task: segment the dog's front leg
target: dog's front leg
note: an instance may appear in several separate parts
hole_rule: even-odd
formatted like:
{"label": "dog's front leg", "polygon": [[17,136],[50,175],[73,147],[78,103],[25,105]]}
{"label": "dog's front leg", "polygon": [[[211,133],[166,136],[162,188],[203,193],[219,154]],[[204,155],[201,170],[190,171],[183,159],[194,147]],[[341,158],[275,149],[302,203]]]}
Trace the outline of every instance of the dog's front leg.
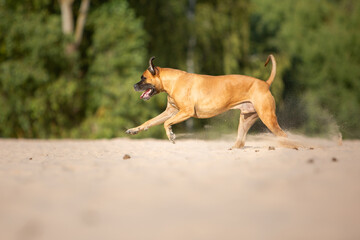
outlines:
{"label": "dog's front leg", "polygon": [[178,111],[177,109],[168,104],[168,105],[165,111],[159,115],[152,119],[147,121],[141,125],[137,127],[129,129],[125,132],[128,134],[134,135],[140,132],[141,131],[149,129],[150,127],[158,125],[165,122],[167,120],[176,114]]}
{"label": "dog's front leg", "polygon": [[175,139],[176,137],[172,130],[171,126],[178,123],[186,120],[191,117],[190,115],[183,111],[179,111],[178,113],[169,119],[165,121],[164,126],[165,130],[169,140],[173,143],[175,143]]}

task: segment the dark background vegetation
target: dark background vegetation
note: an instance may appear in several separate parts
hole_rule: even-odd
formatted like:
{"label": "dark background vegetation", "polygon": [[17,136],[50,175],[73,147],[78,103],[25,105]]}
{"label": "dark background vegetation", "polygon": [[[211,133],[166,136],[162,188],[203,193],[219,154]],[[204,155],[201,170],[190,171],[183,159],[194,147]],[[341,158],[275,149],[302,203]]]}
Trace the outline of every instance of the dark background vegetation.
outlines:
{"label": "dark background vegetation", "polygon": [[[279,119],[281,126],[308,134],[325,134],[339,129],[346,138],[360,137],[360,2],[356,0],[284,0],[279,2],[271,0],[152,0],[103,0],[0,0],[0,137],[35,138],[108,138],[125,136],[124,131],[141,123],[163,111],[166,105],[166,95],[158,95],[147,102],[140,101],[138,93],[134,92],[132,86],[147,67],[149,56],[156,56],[155,64],[162,67],[172,67],[192,72],[215,75],[226,74],[245,74],[267,80],[271,67],[263,68],[268,53],[274,53],[278,66],[277,76],[271,90],[276,99]],[[232,112],[211,120],[197,120],[179,126],[194,131],[207,127],[228,128],[235,132],[239,112]],[[164,131],[160,126],[145,132],[138,137],[164,137]]]}

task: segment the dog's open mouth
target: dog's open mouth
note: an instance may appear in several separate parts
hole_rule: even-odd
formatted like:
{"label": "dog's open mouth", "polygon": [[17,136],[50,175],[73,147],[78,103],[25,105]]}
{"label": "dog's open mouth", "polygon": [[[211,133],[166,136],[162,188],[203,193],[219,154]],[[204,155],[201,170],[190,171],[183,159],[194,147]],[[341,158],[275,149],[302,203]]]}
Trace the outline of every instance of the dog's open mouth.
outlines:
{"label": "dog's open mouth", "polygon": [[137,91],[142,91],[143,93],[141,94],[140,99],[147,100],[148,100],[154,95],[158,93],[154,85],[147,83],[143,84],[141,80],[140,82],[135,84],[134,86],[134,90]]}
{"label": "dog's open mouth", "polygon": [[152,96],[154,92],[154,89],[150,88],[147,89],[141,94],[140,99],[149,100]]}

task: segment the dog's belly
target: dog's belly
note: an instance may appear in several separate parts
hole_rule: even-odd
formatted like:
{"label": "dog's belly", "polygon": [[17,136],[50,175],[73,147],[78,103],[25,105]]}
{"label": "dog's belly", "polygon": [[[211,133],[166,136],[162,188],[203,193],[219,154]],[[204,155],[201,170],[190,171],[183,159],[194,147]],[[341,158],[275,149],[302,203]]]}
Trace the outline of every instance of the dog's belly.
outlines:
{"label": "dog's belly", "polygon": [[236,105],[232,107],[226,106],[224,106],[219,108],[209,107],[209,105],[204,106],[200,105],[195,105],[194,108],[194,117],[199,118],[210,118],[232,109],[239,109],[241,112],[241,114],[255,113],[256,111],[252,103],[250,102],[244,102]]}
{"label": "dog's belly", "polygon": [[239,109],[241,110],[241,114],[245,114],[252,113],[256,112],[256,111],[252,103],[250,102],[244,102],[242,103],[241,103],[231,108],[232,109]]}
{"label": "dog's belly", "polygon": [[220,114],[226,111],[228,109],[220,109],[206,108],[199,106],[195,106],[194,109],[194,117],[199,118],[210,118]]}

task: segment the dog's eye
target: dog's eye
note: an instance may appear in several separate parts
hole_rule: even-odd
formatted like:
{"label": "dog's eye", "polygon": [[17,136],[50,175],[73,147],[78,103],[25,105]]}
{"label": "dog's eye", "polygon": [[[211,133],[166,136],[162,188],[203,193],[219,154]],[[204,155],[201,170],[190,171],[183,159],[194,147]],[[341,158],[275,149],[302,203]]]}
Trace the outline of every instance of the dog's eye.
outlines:
{"label": "dog's eye", "polygon": [[142,76],[141,75],[141,80],[144,81],[146,80],[146,77]]}

